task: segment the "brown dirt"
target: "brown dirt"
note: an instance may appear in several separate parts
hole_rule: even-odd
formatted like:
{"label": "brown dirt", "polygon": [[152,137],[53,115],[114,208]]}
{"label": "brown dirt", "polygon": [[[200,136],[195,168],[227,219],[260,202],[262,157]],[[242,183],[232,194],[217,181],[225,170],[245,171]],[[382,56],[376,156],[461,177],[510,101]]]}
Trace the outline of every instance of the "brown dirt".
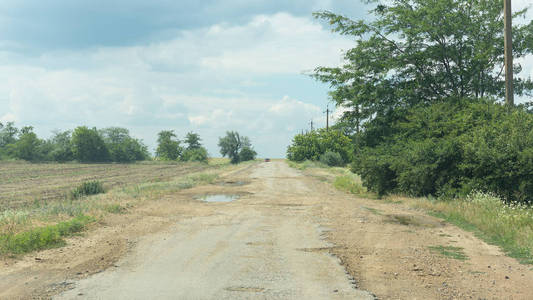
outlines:
{"label": "brown dirt", "polygon": [[[78,280],[103,271],[113,269],[118,260],[132,252],[142,238],[166,230],[179,221],[201,217],[220,216],[222,212],[237,216],[252,211],[267,217],[271,215],[277,218],[298,216],[321,227],[322,236],[331,246],[303,246],[294,248],[302,255],[331,253],[338,257],[348,273],[355,279],[358,287],[376,295],[378,299],[531,299],[533,295],[533,270],[531,266],[519,264],[516,260],[505,256],[497,247],[489,245],[461,229],[399,203],[385,203],[379,200],[362,199],[337,191],[321,177],[313,177],[312,171],[293,171],[302,175],[289,177],[279,176],[261,183],[264,179],[253,175],[257,165],[226,172],[217,184],[194,188],[154,201],[148,201],[123,215],[110,215],[81,236],[70,238],[66,247],[33,253],[17,259],[7,258],[0,260],[0,299],[46,298],[72,288]],[[226,205],[211,205],[194,200],[194,195],[217,192],[236,192],[247,192],[245,199]],[[429,249],[430,246],[448,246],[461,247],[469,259],[463,261],[444,256]],[[271,188],[276,194],[275,199],[255,198],[254,194]],[[280,232],[298,236],[288,221]],[[273,243],[249,242],[249,247],[273,247]],[[228,293],[247,289],[251,286],[238,285],[227,288]],[[257,284],[253,292],[262,292]],[[278,226],[272,223],[268,228]]]}
{"label": "brown dirt", "polygon": [[[499,248],[481,241],[472,234],[439,219],[410,208],[400,203],[389,203],[379,200],[363,199],[336,191],[327,183],[320,183],[322,191],[326,194],[320,214],[325,225],[331,229],[327,234],[327,239],[336,245],[331,252],[338,256],[348,271],[356,280],[361,288],[371,291],[380,299],[533,299],[533,266],[519,264],[515,259],[505,256]],[[432,246],[449,246],[462,248],[468,259],[460,260],[444,256],[428,248]],[[305,173],[313,174],[312,170]]]}

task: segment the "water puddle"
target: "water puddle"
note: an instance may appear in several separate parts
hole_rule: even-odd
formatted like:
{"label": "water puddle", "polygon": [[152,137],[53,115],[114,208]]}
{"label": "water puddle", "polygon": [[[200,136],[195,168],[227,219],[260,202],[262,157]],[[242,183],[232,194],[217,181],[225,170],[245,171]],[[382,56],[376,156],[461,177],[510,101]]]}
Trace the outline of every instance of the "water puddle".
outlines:
{"label": "water puddle", "polygon": [[235,200],[239,198],[239,196],[237,195],[217,194],[213,195],[207,195],[199,196],[198,199],[199,199],[206,202],[230,202]]}

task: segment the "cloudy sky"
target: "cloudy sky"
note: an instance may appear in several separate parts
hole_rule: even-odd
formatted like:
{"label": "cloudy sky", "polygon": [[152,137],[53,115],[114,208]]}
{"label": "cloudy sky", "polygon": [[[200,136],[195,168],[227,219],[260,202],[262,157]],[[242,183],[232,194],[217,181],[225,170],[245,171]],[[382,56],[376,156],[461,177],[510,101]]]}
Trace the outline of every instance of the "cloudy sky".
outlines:
{"label": "cloudy sky", "polygon": [[[157,132],[164,129],[174,129],[180,139],[190,130],[200,134],[211,155],[218,156],[217,139],[228,130],[236,130],[249,137],[261,157],[283,157],[293,135],[307,127],[311,119],[318,126],[324,126],[328,87],[302,74],[319,65],[339,65],[342,51],[353,47],[353,40],[330,33],[330,29],[311,17],[313,11],[326,9],[355,18],[365,18],[369,8],[357,0],[150,0],[46,0],[2,0],[0,4],[0,122],[15,121],[17,126],[32,125],[40,137],[49,137],[53,129],[72,129],[79,125],[102,127],[117,126],[129,128],[133,136],[143,139],[152,151],[155,147]],[[523,7],[529,0],[515,0],[515,8]],[[533,64],[526,63],[524,72],[531,72]]]}

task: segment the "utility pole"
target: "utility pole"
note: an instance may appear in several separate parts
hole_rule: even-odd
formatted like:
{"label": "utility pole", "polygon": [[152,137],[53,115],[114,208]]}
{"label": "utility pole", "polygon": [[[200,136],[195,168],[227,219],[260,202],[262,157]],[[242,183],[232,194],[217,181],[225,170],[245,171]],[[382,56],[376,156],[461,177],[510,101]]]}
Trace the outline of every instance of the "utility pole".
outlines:
{"label": "utility pole", "polygon": [[329,130],[329,115],[330,111],[329,109],[329,105],[327,105],[327,108],[325,112],[326,114],[326,128],[328,132]]}
{"label": "utility pole", "polygon": [[504,0],[504,44],[505,52],[504,50],[505,60],[505,81],[506,95],[505,100],[507,105],[510,107],[514,106],[514,100],[513,77],[513,65],[512,42],[512,17],[511,0]]}

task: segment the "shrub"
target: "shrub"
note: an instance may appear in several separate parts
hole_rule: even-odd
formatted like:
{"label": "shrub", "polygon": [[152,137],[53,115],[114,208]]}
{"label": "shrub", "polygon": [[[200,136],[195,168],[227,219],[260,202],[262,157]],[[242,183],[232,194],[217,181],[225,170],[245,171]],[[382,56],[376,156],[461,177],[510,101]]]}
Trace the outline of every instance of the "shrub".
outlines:
{"label": "shrub", "polygon": [[243,147],[240,152],[239,155],[240,161],[248,161],[253,160],[256,158],[257,152],[252,149],[253,148],[247,147]]}
{"label": "shrub", "polygon": [[336,152],[328,151],[325,152],[325,153],[320,156],[320,162],[329,166],[343,166],[344,162],[340,154]]}
{"label": "shrub", "polygon": [[48,226],[33,229],[16,234],[8,234],[0,235],[0,253],[11,253],[16,254],[25,253],[37,250],[49,248],[62,245],[64,242],[61,238],[81,231],[86,225],[94,220],[92,217],[81,215],[71,220]]}
{"label": "shrub", "polygon": [[182,160],[185,161],[194,161],[207,163],[208,161],[208,154],[206,149],[202,147],[197,148],[187,149],[183,152],[182,156]]}
{"label": "shrub", "polygon": [[96,128],[90,129],[84,126],[80,126],[75,129],[72,135],[71,146],[72,144],[72,152],[75,159],[82,162],[102,162],[109,161],[110,158],[109,151],[105,144],[103,139],[99,133]]}
{"label": "shrub", "polygon": [[309,160],[318,161],[322,155],[329,151],[338,153],[341,157],[343,162],[350,162],[352,159],[352,146],[351,139],[337,130],[332,130],[320,129],[304,134],[299,134],[294,137],[292,143],[287,150],[287,158],[292,161],[299,161]]}
{"label": "shrub", "polygon": [[73,190],[71,192],[71,198],[74,199],[78,199],[85,196],[93,195],[103,193],[105,192],[103,185],[100,181],[87,181],[89,182],[84,182],[79,186]]}
{"label": "shrub", "polygon": [[394,130],[389,130],[390,136],[383,136],[383,141],[374,146],[361,149],[352,166],[352,171],[361,175],[364,185],[372,191],[382,195],[390,192],[394,192],[416,196],[434,195],[448,197],[465,196],[473,190],[481,190],[495,193],[507,201],[531,202],[533,198],[533,115],[522,108],[517,108],[510,112],[503,106],[487,101],[466,100],[457,102],[440,103],[409,110],[405,116],[392,124],[387,124]]}

